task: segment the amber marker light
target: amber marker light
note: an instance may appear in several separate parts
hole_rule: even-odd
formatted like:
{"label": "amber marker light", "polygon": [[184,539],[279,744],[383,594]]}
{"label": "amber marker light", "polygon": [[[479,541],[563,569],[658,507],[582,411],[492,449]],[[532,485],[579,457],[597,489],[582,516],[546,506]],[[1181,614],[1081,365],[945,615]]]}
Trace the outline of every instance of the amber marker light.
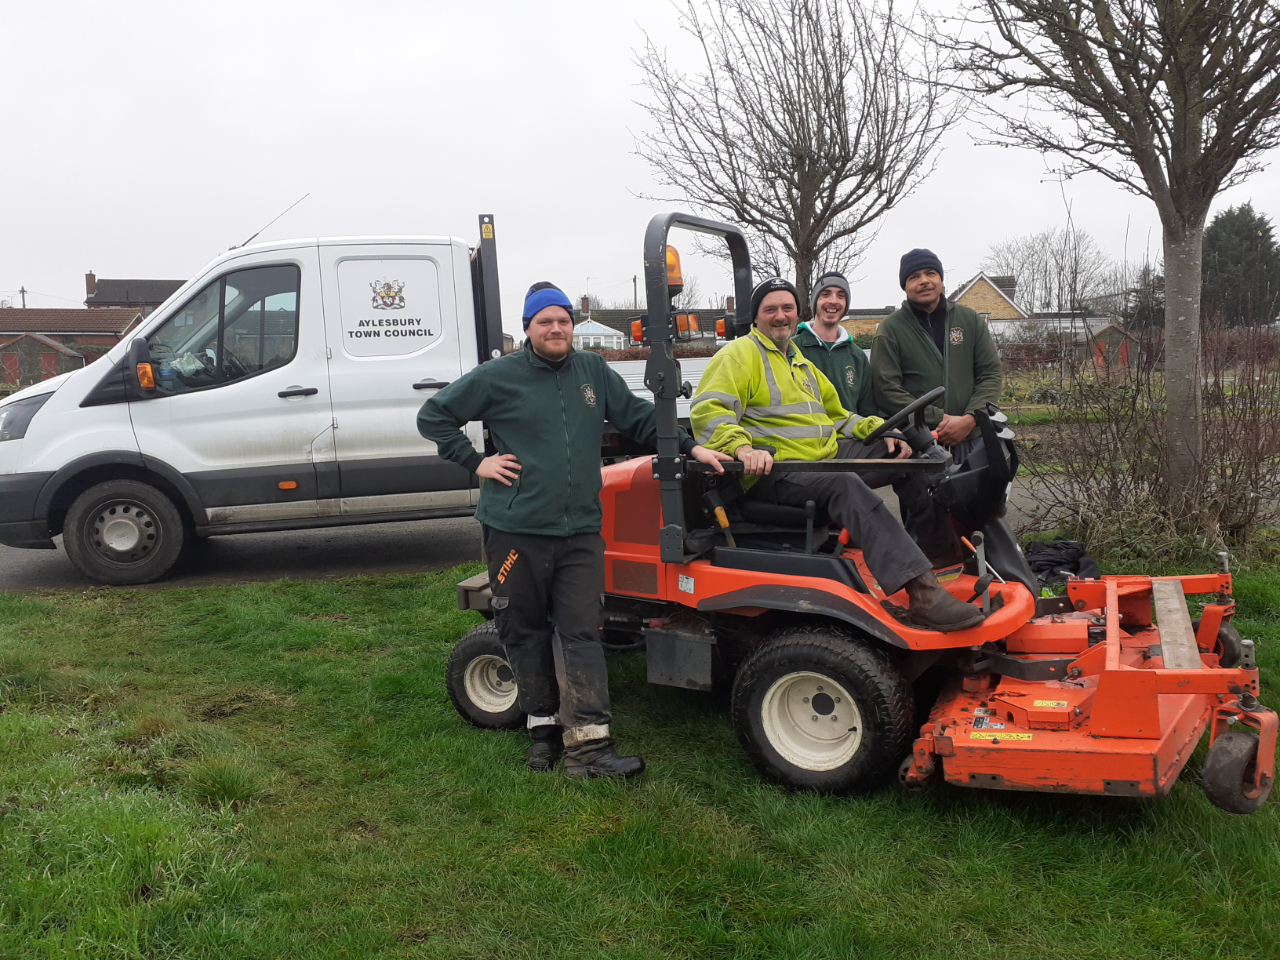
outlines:
{"label": "amber marker light", "polygon": [[726,333],[726,323],[724,317],[716,320],[716,335],[721,338],[724,338]]}
{"label": "amber marker light", "polygon": [[683,287],[683,282],[680,258],[677,249],[669,245],[666,249],[667,275],[668,288],[671,295],[679,294]]}
{"label": "amber marker light", "polygon": [[151,363],[137,363],[136,368],[137,378],[140,385],[143,389],[155,389],[155,380]]}
{"label": "amber marker light", "polygon": [[643,341],[643,336],[642,321],[638,319],[631,322],[631,340],[638,343]]}
{"label": "amber marker light", "polygon": [[279,489],[284,490],[292,490],[296,489],[298,485],[296,481],[280,481],[278,484]]}

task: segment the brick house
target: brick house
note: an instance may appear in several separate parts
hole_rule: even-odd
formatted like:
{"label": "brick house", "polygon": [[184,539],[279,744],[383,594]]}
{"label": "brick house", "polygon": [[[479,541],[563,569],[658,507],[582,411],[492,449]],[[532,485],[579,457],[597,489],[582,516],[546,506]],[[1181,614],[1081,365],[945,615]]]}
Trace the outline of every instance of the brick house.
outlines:
{"label": "brick house", "polygon": [[951,302],[968,307],[990,322],[993,332],[1007,324],[1019,323],[1028,319],[1031,315],[1016,303],[1017,284],[1015,276],[1005,276],[990,277],[981,272],[963,284],[948,298]]}
{"label": "brick house", "polygon": [[12,309],[0,309],[0,385],[11,390],[20,385],[24,386],[90,363],[108,351],[144,316],[139,309],[103,308],[94,310],[76,309]]}
{"label": "brick house", "polygon": [[91,309],[102,309],[119,308],[140,311],[144,317],[149,315],[186,282],[177,280],[119,279],[97,278],[92,271],[85,275],[86,297],[85,306]]}

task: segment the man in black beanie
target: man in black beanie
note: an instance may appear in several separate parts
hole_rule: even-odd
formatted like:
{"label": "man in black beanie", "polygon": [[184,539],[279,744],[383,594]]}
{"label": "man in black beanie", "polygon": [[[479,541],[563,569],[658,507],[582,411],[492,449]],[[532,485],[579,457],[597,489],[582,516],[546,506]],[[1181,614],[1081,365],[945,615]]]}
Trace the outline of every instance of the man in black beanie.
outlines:
{"label": "man in black beanie", "polygon": [[[947,390],[940,404],[926,407],[926,421],[936,431],[939,443],[949,448],[957,464],[967,457],[979,433],[973,411],[999,399],[1003,383],[1000,357],[984,320],[970,308],[946,301],[943,267],[939,258],[933,251],[919,247],[902,255],[898,277],[908,299],[879,326],[873,341],[871,363],[874,395],[878,409],[886,418],[940,385]],[[933,505],[928,499],[899,495],[904,524],[913,531],[929,529],[947,533],[947,526],[920,515],[921,511],[933,514]],[[955,544],[938,542],[920,543],[934,563],[949,563],[959,558]]]}

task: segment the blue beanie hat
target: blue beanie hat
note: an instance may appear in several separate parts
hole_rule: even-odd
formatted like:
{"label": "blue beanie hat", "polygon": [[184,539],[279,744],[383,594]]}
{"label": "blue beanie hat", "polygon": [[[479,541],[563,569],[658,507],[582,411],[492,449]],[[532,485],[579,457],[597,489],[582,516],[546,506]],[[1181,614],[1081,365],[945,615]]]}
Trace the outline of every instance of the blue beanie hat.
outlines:
{"label": "blue beanie hat", "polygon": [[944,275],[940,259],[930,250],[923,248],[916,248],[903,255],[900,264],[900,287],[905,290],[906,279],[913,273],[919,270],[931,268],[937,271],[941,279]]}
{"label": "blue beanie hat", "polygon": [[572,303],[565,293],[557,286],[547,281],[540,281],[530,287],[525,299],[522,314],[522,321],[523,329],[527,331],[532,318],[542,310],[550,306],[561,306],[568,312],[571,319],[573,318],[573,307]]}

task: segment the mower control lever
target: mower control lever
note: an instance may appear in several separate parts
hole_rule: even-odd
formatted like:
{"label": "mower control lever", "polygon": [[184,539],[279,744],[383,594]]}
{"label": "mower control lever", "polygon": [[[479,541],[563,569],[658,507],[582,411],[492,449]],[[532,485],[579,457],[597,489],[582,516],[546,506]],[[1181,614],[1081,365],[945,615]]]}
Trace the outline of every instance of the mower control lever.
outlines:
{"label": "mower control lever", "polygon": [[924,409],[944,396],[946,391],[944,387],[938,387],[918,398],[891,416],[886,419],[884,423],[867,437],[865,442],[869,444],[881,439],[885,434],[905,424],[914,415],[916,428],[928,431],[924,418]]}

